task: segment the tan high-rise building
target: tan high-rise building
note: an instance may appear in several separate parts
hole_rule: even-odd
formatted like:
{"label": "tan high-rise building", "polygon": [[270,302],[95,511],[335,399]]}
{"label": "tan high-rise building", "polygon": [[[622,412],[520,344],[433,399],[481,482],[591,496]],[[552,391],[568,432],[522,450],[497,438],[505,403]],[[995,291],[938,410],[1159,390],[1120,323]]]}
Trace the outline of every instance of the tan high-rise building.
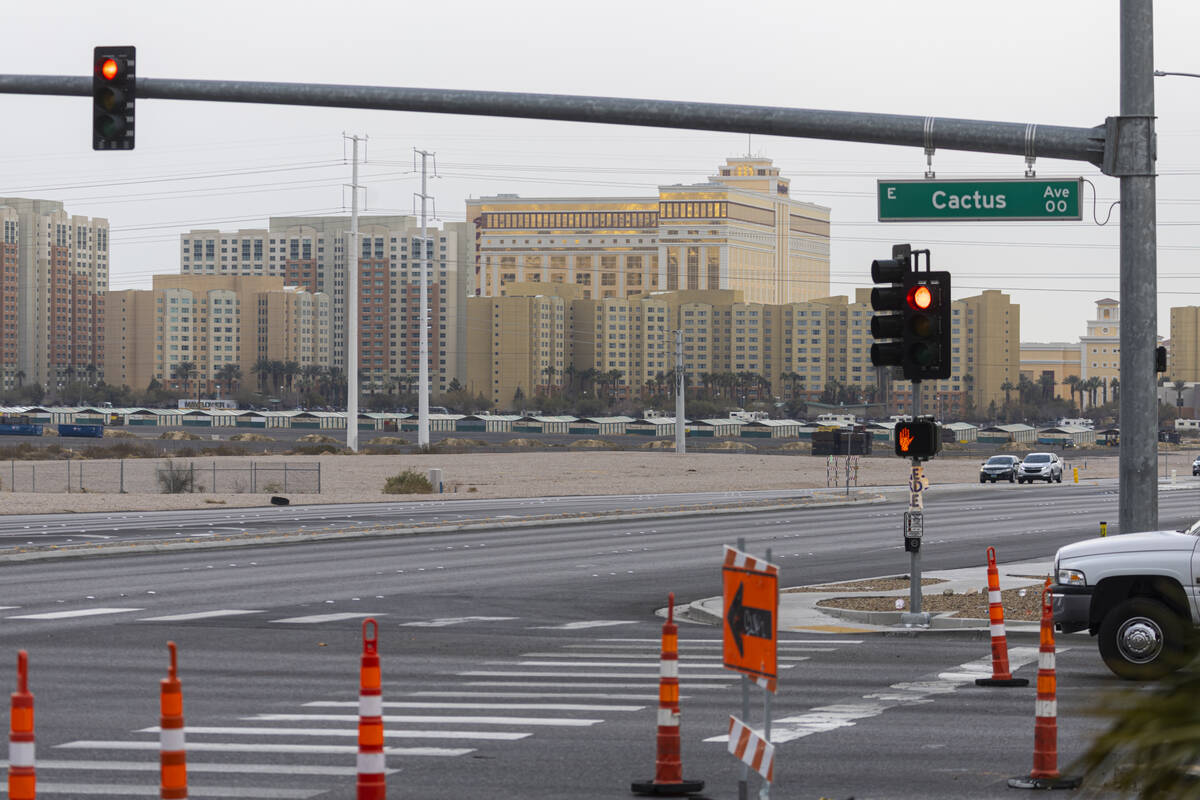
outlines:
{"label": "tan high-rise building", "polygon": [[[853,304],[844,295],[782,305],[746,303],[738,291],[718,290],[665,292],[627,298],[583,299],[582,287],[556,283],[529,282],[506,285],[504,298],[469,298],[468,390],[485,393],[499,409],[512,409],[517,388],[524,399],[541,392],[559,392],[572,376],[594,371],[613,398],[631,398],[670,379],[675,363],[675,330],[681,331],[684,366],[690,385],[729,396],[731,384],[741,387],[742,400],[775,397],[818,399],[829,386],[853,389],[860,400],[884,400],[878,385],[880,373],[870,362],[870,289],[859,290]],[[950,379],[923,384],[923,412],[944,416],[964,410],[969,392],[976,409],[1003,398],[1000,386],[1017,371],[1019,348],[1019,308],[999,291],[954,301]],[[898,410],[911,410],[911,387],[906,381],[892,381],[889,403]],[[747,380],[746,374],[761,376],[761,381]],[[535,364],[524,362],[531,353]]]}
{"label": "tan high-rise building", "polygon": [[[328,295],[285,286],[282,277],[225,275],[158,275],[153,278],[153,289],[115,292],[105,322],[105,336],[113,345],[107,350],[105,367],[109,383],[143,390],[154,380],[179,391],[194,387],[205,393],[236,391],[229,374],[235,366],[240,373],[239,385],[257,381],[253,368],[262,359],[326,367],[332,363],[331,302]],[[195,377],[181,381],[177,365],[190,362],[195,369]]]}
{"label": "tan high-rise building", "polygon": [[789,183],[768,158],[730,158],[707,183],[660,187],[657,197],[591,198],[525,198],[507,194],[467,201],[467,220],[475,227],[474,266],[476,295],[501,296],[509,284],[531,282],[574,284],[582,289],[585,299],[631,298],[657,291],[700,290],[735,290],[748,302],[782,304],[826,296],[829,289],[829,208],[791,199]]}
{"label": "tan high-rise building", "polygon": [[1191,382],[1200,381],[1200,305],[1170,308],[1170,338],[1168,352],[1167,377],[1170,382],[1180,381]]}
{"label": "tan high-rise building", "polygon": [[3,343],[0,347],[0,380],[6,389],[20,382],[36,382],[51,390],[71,380],[100,380],[103,376],[104,349],[103,314],[109,282],[109,233],[107,220],[67,214],[61,202],[20,198],[0,198],[0,219],[3,223],[3,239],[0,245],[0,306],[3,310]]}
{"label": "tan high-rise building", "polygon": [[[281,276],[287,284],[330,296],[333,312],[333,365],[345,370],[346,286],[350,224],[350,217],[273,217],[267,229],[233,231],[193,230],[181,236],[181,270],[184,274]],[[413,216],[364,216],[359,219],[358,281],[358,327],[359,381],[364,390],[381,389],[419,373],[420,224]],[[468,292],[470,272],[459,267],[470,247],[467,223],[444,223],[441,228],[428,226],[429,375],[433,391],[445,391],[454,378],[462,379],[466,329],[461,306]]]}

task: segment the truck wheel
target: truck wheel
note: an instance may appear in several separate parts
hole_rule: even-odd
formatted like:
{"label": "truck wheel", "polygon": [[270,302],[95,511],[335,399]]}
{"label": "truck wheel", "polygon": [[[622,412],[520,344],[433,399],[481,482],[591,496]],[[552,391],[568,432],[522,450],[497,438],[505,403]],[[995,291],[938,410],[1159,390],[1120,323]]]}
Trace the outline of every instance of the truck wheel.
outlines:
{"label": "truck wheel", "polygon": [[1015,477],[1014,475],[1010,475],[1009,478],[1009,482],[1011,483],[1015,482]]}
{"label": "truck wheel", "polygon": [[1187,661],[1191,651],[1186,628],[1182,620],[1160,601],[1135,596],[1112,609],[1102,622],[1098,634],[1099,651],[1106,665],[1118,677],[1129,680],[1156,680],[1183,666]]}

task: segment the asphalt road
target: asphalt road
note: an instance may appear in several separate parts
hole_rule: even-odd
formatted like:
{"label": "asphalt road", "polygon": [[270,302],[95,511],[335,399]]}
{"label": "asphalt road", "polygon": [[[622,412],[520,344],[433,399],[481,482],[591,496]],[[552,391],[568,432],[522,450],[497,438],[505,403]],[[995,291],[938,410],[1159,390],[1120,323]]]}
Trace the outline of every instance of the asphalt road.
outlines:
{"label": "asphalt road", "polygon": [[[157,795],[158,682],[166,675],[168,638],[179,643],[193,797],[353,797],[354,734],[362,618],[378,619],[392,790],[396,797],[606,798],[629,797],[629,782],[652,777],[661,608],[670,590],[683,602],[719,593],[720,546],[742,535],[755,553],[772,546],[786,586],[907,572],[908,561],[900,546],[900,504],[892,503],[579,524],[548,522],[525,528],[313,542],[301,546],[169,551],[154,555],[7,563],[0,566],[0,668],[15,664],[15,650],[28,649],[37,708],[41,793],[46,796]],[[991,652],[985,635],[786,635],[779,642],[784,670],[773,709],[778,749],[775,797],[904,798],[1008,796],[1005,779],[1028,773],[1032,758],[1034,690],[985,690],[953,677]],[[978,566],[989,544],[1008,562],[1051,556],[1057,545],[1094,534],[1100,518],[1115,522],[1116,487],[968,487],[928,499],[925,567]],[[707,798],[735,798],[738,769],[718,738],[741,703],[737,681],[719,666],[718,628],[687,624],[681,630],[684,773],[708,781]],[[1060,658],[1060,760],[1064,767],[1104,722],[1081,713],[1121,684],[1104,669],[1090,640],[1075,637]],[[1162,523],[1181,526],[1194,519],[1199,483],[1160,493]],[[1012,636],[1018,674],[1033,677],[1032,637]],[[473,514],[507,515],[515,509],[498,500],[481,502]],[[427,514],[459,514],[463,509],[426,509]]]}

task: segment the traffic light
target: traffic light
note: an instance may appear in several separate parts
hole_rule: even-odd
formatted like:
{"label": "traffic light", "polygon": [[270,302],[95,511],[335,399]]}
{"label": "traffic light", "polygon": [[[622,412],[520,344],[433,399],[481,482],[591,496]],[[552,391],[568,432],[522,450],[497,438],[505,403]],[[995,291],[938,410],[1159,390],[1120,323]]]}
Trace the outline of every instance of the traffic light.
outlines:
{"label": "traffic light", "polygon": [[92,90],[93,102],[93,150],[130,150],[134,148],[134,116],[136,48],[132,46],[94,47],[94,62]]}
{"label": "traffic light", "polygon": [[1158,346],[1156,349],[1155,355],[1156,373],[1167,372],[1167,354],[1165,346]]}
{"label": "traffic light", "polygon": [[933,457],[941,450],[940,427],[930,418],[920,418],[897,422],[894,430],[895,446],[895,454],[907,458],[928,459]]}
{"label": "traffic light", "polygon": [[914,381],[949,378],[951,373],[951,279],[948,271],[907,272],[903,280],[902,345],[900,364],[905,378]]}
{"label": "traffic light", "polygon": [[872,364],[876,366],[901,366],[903,359],[903,349],[905,298],[905,282],[911,273],[911,245],[899,244],[892,247],[892,258],[873,260],[871,267],[872,281],[879,285],[871,290],[871,306],[876,313],[871,317],[871,332],[874,340],[870,352]]}

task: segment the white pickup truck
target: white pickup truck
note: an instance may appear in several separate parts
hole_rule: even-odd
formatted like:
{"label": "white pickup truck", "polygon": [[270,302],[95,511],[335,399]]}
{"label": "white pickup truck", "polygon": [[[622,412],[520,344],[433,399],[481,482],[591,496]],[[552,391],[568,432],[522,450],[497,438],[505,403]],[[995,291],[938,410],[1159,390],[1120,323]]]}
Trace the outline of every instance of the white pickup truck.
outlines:
{"label": "white pickup truck", "polygon": [[1200,622],[1200,520],[1183,531],[1153,531],[1098,538],[1062,546],[1055,555],[1052,595],[1054,620],[1059,631],[1068,633],[1086,629],[1098,638],[1099,651],[1106,665],[1119,677],[1132,680],[1155,680],[1186,664],[1196,652]]}

